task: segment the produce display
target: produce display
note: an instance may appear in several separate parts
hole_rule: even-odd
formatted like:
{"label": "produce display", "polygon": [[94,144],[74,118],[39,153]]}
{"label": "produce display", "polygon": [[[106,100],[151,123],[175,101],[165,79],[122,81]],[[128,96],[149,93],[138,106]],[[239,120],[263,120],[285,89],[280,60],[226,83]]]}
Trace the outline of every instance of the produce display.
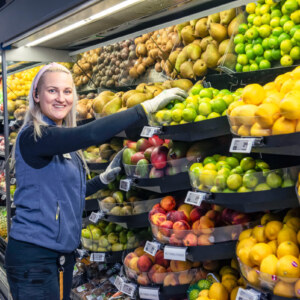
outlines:
{"label": "produce display", "polygon": [[269,164],[262,160],[240,154],[233,154],[230,156],[223,156],[219,154],[214,154],[216,155],[206,157],[202,162],[191,164],[189,172],[191,183],[193,187],[203,191],[217,193],[232,193],[236,192],[241,193],[256,191],[264,191],[277,188],[284,188],[294,186],[297,178],[299,167],[294,167],[278,169],[272,169]]}
{"label": "produce display", "polygon": [[87,148],[87,149],[83,151],[83,154],[85,158],[88,163],[104,163],[112,161],[112,160],[115,156],[123,147],[123,143],[122,139],[118,138],[112,138],[108,143],[100,145],[101,146],[91,146]]}
{"label": "produce display", "polygon": [[7,214],[6,207],[1,207],[0,210],[0,236],[4,239],[8,238],[7,237]]}
{"label": "produce display", "polygon": [[137,248],[142,243],[149,237],[149,233],[148,229],[140,230],[129,230],[122,227],[121,225],[108,222],[101,220],[96,225],[92,224],[88,224],[86,228],[82,229],[82,235],[81,240],[84,248],[93,251],[103,252],[114,251],[122,251],[128,249]]}
{"label": "produce display", "polygon": [[269,68],[273,65],[279,64],[283,66],[290,66],[296,61],[300,59],[300,9],[299,2],[295,0],[274,1],[262,0],[257,3],[250,3],[246,5],[247,21],[239,25],[238,30],[238,34],[234,37],[235,51],[238,55],[235,68],[237,72],[246,72]]}
{"label": "produce display", "polygon": [[299,208],[290,209],[282,218],[277,214],[266,214],[261,219],[261,224],[252,229],[248,229],[241,233],[236,250],[240,265],[241,272],[249,284],[258,288],[263,288],[269,290],[276,295],[284,297],[300,297],[300,291],[299,287],[300,281],[300,265],[299,256],[300,234],[300,212]]}
{"label": "produce display", "polygon": [[77,103],[76,110],[76,119],[77,121],[87,119],[93,118],[94,117],[94,113],[92,107],[94,100],[95,99],[97,95],[96,94],[91,92],[86,95],[80,95]]}
{"label": "produce display", "polygon": [[201,83],[196,83],[189,91],[189,96],[182,102],[176,100],[172,102],[165,108],[153,114],[149,122],[153,125],[176,125],[206,120],[226,115],[227,109],[230,104],[233,103],[239,99],[243,89],[239,89],[233,93],[226,89],[220,90],[212,88],[204,88]]}
{"label": "produce display", "polygon": [[160,243],[182,246],[204,246],[227,241],[237,240],[239,233],[249,226],[249,222],[254,218],[252,216],[225,208],[224,209],[216,205],[212,205],[202,202],[201,206],[197,207],[187,204],[178,204],[173,196],[166,196],[161,200],[159,204],[154,205],[149,215],[153,235]]}
{"label": "produce display", "polygon": [[[217,270],[213,272],[214,278],[208,275],[206,279],[201,279],[197,282],[189,287],[188,292],[188,300],[206,300],[210,299],[221,300],[232,300],[236,299],[237,294],[239,287],[245,288],[246,284],[242,276],[240,278],[238,263],[235,259],[232,259],[230,265],[226,264]],[[220,282],[216,282],[217,278]]]}
{"label": "produce display", "polygon": [[231,104],[227,111],[232,133],[244,136],[265,136],[287,134],[300,131],[300,102],[299,98],[300,92],[299,88],[300,84],[300,67],[296,67],[293,71],[277,76],[275,80],[263,86],[256,84],[247,85],[244,89],[241,96],[241,100]]}
{"label": "produce display", "polygon": [[123,262],[125,271],[127,278],[141,285],[153,285],[173,286],[193,283],[202,278],[206,278],[207,271],[201,267],[201,263],[196,262],[169,260],[164,259],[164,254],[162,250],[158,250],[154,257],[144,251],[143,247],[139,247],[133,252],[127,254]]}

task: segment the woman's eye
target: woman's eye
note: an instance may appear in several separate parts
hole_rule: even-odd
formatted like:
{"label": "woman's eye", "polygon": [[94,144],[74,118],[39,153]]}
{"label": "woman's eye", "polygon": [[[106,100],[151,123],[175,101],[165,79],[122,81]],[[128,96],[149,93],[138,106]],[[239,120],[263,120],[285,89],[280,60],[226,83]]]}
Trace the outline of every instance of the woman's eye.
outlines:
{"label": "woman's eye", "polygon": [[66,90],[65,93],[67,94],[71,94],[73,92],[70,90]]}
{"label": "woman's eye", "polygon": [[54,93],[55,91],[55,89],[49,89],[50,94],[51,93]]}

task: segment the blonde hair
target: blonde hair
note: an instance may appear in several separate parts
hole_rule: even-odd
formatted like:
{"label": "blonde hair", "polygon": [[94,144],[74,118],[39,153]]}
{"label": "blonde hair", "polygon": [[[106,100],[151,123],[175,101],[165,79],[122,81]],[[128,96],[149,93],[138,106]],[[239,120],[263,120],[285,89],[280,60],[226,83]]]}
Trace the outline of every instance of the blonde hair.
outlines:
{"label": "blonde hair", "polygon": [[[39,77],[39,73],[36,76],[32,83],[28,98],[29,102],[29,108],[26,113],[22,127],[20,129],[18,135],[21,131],[21,130],[29,124],[32,124],[34,128],[34,136],[35,140],[42,136],[42,126],[49,126],[43,119],[43,114],[40,107],[39,103],[34,100],[34,96],[40,89],[42,85],[45,75],[50,72],[62,72],[68,74],[72,76],[71,72],[63,66],[55,63],[53,66],[48,67]],[[76,112],[77,98],[78,100],[75,84],[72,78],[72,85],[73,103],[72,108],[63,121],[64,126],[72,128],[77,126],[76,119]],[[88,174],[89,174],[89,170],[81,150],[78,150],[77,152],[81,159]],[[15,152],[16,142],[12,152],[12,157],[11,168],[13,169],[15,165]],[[35,82],[37,77],[39,82]],[[40,72],[43,70],[43,68],[39,71]],[[35,90],[35,86],[37,87]]]}

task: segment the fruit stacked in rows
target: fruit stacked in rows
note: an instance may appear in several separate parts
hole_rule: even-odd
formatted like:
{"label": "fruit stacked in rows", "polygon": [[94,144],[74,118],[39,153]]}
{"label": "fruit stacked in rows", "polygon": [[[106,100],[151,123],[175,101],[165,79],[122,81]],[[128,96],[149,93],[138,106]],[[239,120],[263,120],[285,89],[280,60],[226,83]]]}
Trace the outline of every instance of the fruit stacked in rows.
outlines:
{"label": "fruit stacked in rows", "polygon": [[76,119],[77,121],[87,119],[93,118],[94,116],[93,108],[92,108],[94,100],[95,97],[96,99],[97,94],[95,93],[90,92],[90,93],[82,95],[79,96],[79,99],[77,103],[76,110]]}
{"label": "fruit stacked in rows", "polygon": [[255,159],[251,157],[245,157],[241,154],[232,154],[232,156],[222,156],[218,154],[206,157],[202,162],[192,164],[189,173],[192,185],[194,187],[204,191],[209,191],[215,193],[221,192],[226,193],[237,192],[241,193],[246,192],[270,190],[274,188],[287,187],[293,186],[295,183],[291,178],[292,174],[290,174],[289,169],[270,170],[269,164],[260,159]]}
{"label": "fruit stacked in rows", "polygon": [[206,278],[208,273],[215,264],[209,261],[202,264],[199,262],[182,261],[168,260],[164,259],[164,253],[162,250],[158,250],[154,256],[146,253],[142,247],[135,249],[135,251],[128,254],[127,255],[124,260],[125,271],[128,278],[134,280],[140,285],[161,284],[165,286],[173,286],[194,283],[200,279]]}
{"label": "fruit stacked in rows", "polygon": [[188,300],[207,300],[211,299],[220,300],[235,300],[238,292],[239,287],[246,287],[245,282],[243,278],[239,274],[238,262],[234,259],[231,260],[231,266],[225,264],[218,272],[214,272],[214,277],[220,280],[220,282],[213,282],[213,278],[207,277],[207,279],[203,279],[199,280],[196,284],[190,286],[188,293]]}
{"label": "fruit stacked in rows", "polygon": [[233,102],[239,99],[242,89],[239,89],[233,93],[226,89],[220,90],[212,88],[203,88],[202,83],[197,83],[190,89],[188,97],[183,102],[177,101],[172,102],[165,108],[157,112],[153,117],[154,124],[162,125],[175,125],[201,121],[226,115],[227,107]]}
{"label": "fruit stacked in rows", "polygon": [[153,207],[149,214],[149,216],[152,228],[152,232],[156,239],[162,243],[180,246],[202,246],[211,245],[215,243],[227,241],[236,240],[239,234],[243,230],[243,226],[226,226],[229,225],[247,225],[251,219],[251,216],[246,214],[237,212],[227,208],[223,209],[219,206],[202,203],[200,207],[196,207],[188,204],[180,204],[176,210],[176,202],[173,196],[165,196],[160,202]]}
{"label": "fruit stacked in rows", "polygon": [[256,84],[247,85],[244,89],[241,96],[241,100],[231,104],[227,110],[232,130],[234,133],[243,136],[267,136],[293,133],[300,130],[300,67],[296,67],[293,71],[277,76],[275,80],[263,86]]}
{"label": "fruit stacked in rows", "polygon": [[149,237],[149,233],[147,229],[143,230],[128,230],[117,224],[111,223],[101,220],[96,225],[92,224],[87,225],[87,227],[82,230],[82,243],[85,248],[94,251],[106,252],[109,251],[121,251],[127,249],[137,248],[139,246],[141,241],[145,241]]}
{"label": "fruit stacked in rows", "polygon": [[7,212],[5,207],[1,207],[0,210],[0,236],[4,239],[8,238],[7,237]]}
{"label": "fruit stacked in rows", "polygon": [[239,26],[238,33],[234,38],[235,48],[235,52],[238,54],[236,67],[236,71],[241,72],[255,71],[259,69],[266,69],[271,67],[272,63],[278,61],[283,66],[289,66],[293,64],[295,60],[300,60],[300,8],[298,0],[285,0],[280,2],[269,0],[262,0],[257,3],[247,3],[246,10],[248,14],[247,21]]}
{"label": "fruit stacked in rows", "polygon": [[300,234],[300,212],[299,208],[295,208],[289,210],[283,218],[277,215],[271,214],[265,214],[261,220],[261,225],[258,225],[252,229],[248,229],[241,233],[238,244],[236,249],[236,253],[239,259],[242,273],[250,284],[259,287],[267,287],[272,290],[275,295],[286,297],[300,297],[300,263],[299,256]]}

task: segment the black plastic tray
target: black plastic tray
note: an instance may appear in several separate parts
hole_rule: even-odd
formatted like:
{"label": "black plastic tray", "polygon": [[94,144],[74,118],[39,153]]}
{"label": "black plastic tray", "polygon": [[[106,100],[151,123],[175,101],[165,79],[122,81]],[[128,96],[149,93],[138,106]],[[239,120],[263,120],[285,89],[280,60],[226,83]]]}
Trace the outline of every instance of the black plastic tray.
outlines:
{"label": "black plastic tray", "polygon": [[109,164],[109,162],[105,163],[87,163],[88,168],[92,171],[94,171],[105,170]]}
{"label": "black plastic tray", "polygon": [[284,209],[294,207],[299,207],[299,202],[295,190],[294,186],[290,187],[273,189],[265,191],[252,192],[240,193],[209,193],[207,202],[219,205],[236,210],[242,212],[249,213],[263,211],[267,210]]}
{"label": "black plastic tray", "polygon": [[159,193],[166,193],[190,189],[191,187],[188,172],[183,172],[176,175],[170,176],[165,176],[161,178],[133,178],[133,181],[134,185],[140,188]]}
{"label": "black plastic tray", "polygon": [[226,116],[222,116],[224,117],[220,117],[197,122],[171,126],[163,126],[161,130],[163,132],[159,136],[164,139],[171,139],[177,141],[185,141],[189,142],[198,141],[211,138],[230,134],[230,128],[229,123]]}
{"label": "black plastic tray", "polygon": [[135,215],[125,216],[117,216],[106,214],[105,215],[102,219],[109,222],[122,223],[127,225],[127,228],[143,228],[149,226],[148,214],[150,213],[146,212],[144,213]]}
{"label": "black plastic tray", "polygon": [[98,199],[88,199],[90,200],[85,200],[85,209],[83,210],[88,211],[94,211],[99,210],[99,206]]}
{"label": "black plastic tray", "polygon": [[[128,250],[118,251],[114,251],[103,252],[93,251],[86,249],[91,253],[105,253],[105,263],[113,263],[122,262],[123,256],[124,256],[124,252]],[[132,250],[134,250],[133,248]]]}
{"label": "black plastic tray", "polygon": [[261,295],[260,300],[296,300],[300,298],[293,298],[283,297],[275,295],[269,291],[265,290],[262,289],[262,290],[256,287],[255,287],[248,283],[246,279],[245,279],[247,283],[247,286],[261,293]]}

